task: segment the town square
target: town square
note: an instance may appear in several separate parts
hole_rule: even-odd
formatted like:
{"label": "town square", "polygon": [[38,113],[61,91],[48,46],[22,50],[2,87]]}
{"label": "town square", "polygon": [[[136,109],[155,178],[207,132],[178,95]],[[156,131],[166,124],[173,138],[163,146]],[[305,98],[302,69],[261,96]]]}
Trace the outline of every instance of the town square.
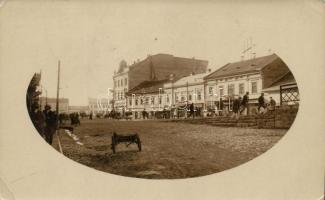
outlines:
{"label": "town square", "polygon": [[325,114],[324,65],[325,5],[323,0],[252,1],[182,1],[145,1],[78,1],[60,0],[42,1],[0,0],[0,77],[1,83],[0,97],[0,199],[16,200],[35,199],[100,200],[104,199],[123,200],[215,200],[304,200],[315,199],[324,200],[324,122]]}
{"label": "town square", "polygon": [[[123,59],[113,75],[113,88],[109,88],[106,94],[101,94],[96,98],[88,98],[88,106],[69,106],[69,100],[59,97],[59,88],[56,98],[44,97],[40,89],[41,73],[36,73],[32,79],[27,96],[27,105],[30,111],[31,118],[41,137],[59,152],[71,159],[85,165],[101,171],[124,176],[154,179],[169,179],[188,178],[207,175],[233,168],[251,160],[270,149],[283,137],[294,121],[299,107],[299,91],[295,80],[290,70],[276,53],[257,58],[254,54],[244,54],[241,61],[228,63],[214,71],[207,67],[209,61],[192,58],[182,58],[167,54],[148,55],[143,61],[136,61],[129,66]],[[60,83],[60,61],[58,67],[58,89]],[[36,95],[38,98],[29,98]]]}

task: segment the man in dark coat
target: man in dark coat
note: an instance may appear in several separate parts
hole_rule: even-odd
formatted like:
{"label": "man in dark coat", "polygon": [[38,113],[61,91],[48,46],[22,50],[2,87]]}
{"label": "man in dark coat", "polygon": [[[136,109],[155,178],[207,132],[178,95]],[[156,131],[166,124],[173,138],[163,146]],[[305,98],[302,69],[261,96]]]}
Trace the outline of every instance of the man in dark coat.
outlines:
{"label": "man in dark coat", "polygon": [[240,110],[241,97],[237,98],[235,98],[233,104],[233,112],[236,119],[238,119],[239,110]]}
{"label": "man in dark coat", "polygon": [[246,116],[248,113],[248,108],[249,96],[249,92],[245,92],[247,93],[245,94],[241,103],[242,108],[240,112],[241,113],[245,112],[244,113]]}
{"label": "man in dark coat", "polygon": [[146,110],[145,109],[142,111],[142,115],[143,119],[145,119],[147,114]]}
{"label": "man in dark coat", "polygon": [[223,98],[220,98],[218,104],[218,106],[219,114],[217,115],[222,116],[223,115],[223,111],[224,107]]}
{"label": "man in dark coat", "polygon": [[261,110],[261,108],[265,109],[265,104],[264,93],[261,93],[260,97],[258,99],[258,111],[261,112],[260,108]]}
{"label": "man in dark coat", "polygon": [[44,138],[45,138],[45,133],[44,135],[45,127],[45,117],[43,112],[38,108],[37,109],[34,113],[33,120],[35,126],[40,135]]}
{"label": "man in dark coat", "polygon": [[46,104],[44,112],[45,116],[46,127],[45,128],[45,139],[47,143],[52,144],[53,136],[54,135],[57,128],[57,114],[52,111],[50,106]]}
{"label": "man in dark coat", "polygon": [[189,117],[191,117],[191,115],[194,119],[194,104],[192,104],[194,103],[190,104],[190,108],[188,109],[190,109],[190,113]]}
{"label": "man in dark coat", "polygon": [[275,110],[276,104],[275,100],[271,97],[270,98],[269,106],[268,110],[272,112]]}

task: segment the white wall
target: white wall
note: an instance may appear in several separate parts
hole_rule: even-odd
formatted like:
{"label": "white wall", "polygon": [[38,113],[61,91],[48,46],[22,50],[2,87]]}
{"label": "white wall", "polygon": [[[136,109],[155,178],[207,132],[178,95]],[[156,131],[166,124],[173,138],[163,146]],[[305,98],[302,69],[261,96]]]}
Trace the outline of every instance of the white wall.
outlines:
{"label": "white wall", "polygon": [[[243,96],[247,91],[250,93],[250,99],[258,98],[259,97],[261,92],[262,92],[262,78],[260,74],[252,74],[250,75],[243,75],[224,78],[215,80],[211,80],[207,81],[206,88],[207,101],[210,101],[210,99],[216,99],[220,98],[220,87],[223,87],[223,95],[228,95],[228,85],[233,84],[234,84],[234,94],[237,95]],[[256,82],[257,84],[257,92],[253,93],[252,90],[252,82]],[[243,94],[239,94],[239,84],[244,84],[244,92]],[[209,87],[213,87],[213,98],[209,93]]]}

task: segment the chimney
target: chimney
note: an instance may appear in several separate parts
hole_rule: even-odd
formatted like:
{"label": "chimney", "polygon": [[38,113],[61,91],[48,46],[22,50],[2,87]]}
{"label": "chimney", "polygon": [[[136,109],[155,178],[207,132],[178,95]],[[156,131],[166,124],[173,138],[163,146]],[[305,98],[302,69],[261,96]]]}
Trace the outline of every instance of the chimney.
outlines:
{"label": "chimney", "polygon": [[211,68],[208,68],[208,73],[212,72],[211,71]]}

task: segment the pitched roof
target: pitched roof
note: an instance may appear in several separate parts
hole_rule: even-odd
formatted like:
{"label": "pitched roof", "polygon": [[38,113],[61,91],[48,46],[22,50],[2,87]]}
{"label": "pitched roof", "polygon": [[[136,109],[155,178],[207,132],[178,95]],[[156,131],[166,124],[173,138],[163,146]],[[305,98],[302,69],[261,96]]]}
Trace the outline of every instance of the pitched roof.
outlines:
{"label": "pitched roof", "polygon": [[199,73],[201,74],[197,74],[188,76],[181,78],[174,83],[173,85],[176,86],[186,85],[187,83],[189,84],[193,84],[203,82],[204,80],[203,78],[209,74],[210,73]]}
{"label": "pitched roof", "polygon": [[169,81],[170,80],[161,80],[157,81],[144,81],[140,83],[140,84],[129,91],[128,92],[127,94],[129,95],[136,94],[144,94],[153,93],[157,93],[159,92],[159,88],[163,88],[163,84]]}
{"label": "pitched roof", "polygon": [[279,90],[281,85],[292,84],[297,84],[295,79],[292,73],[292,72],[288,71],[285,75],[281,77],[273,83],[267,88],[263,89],[263,92],[277,91]]}
{"label": "pitched roof", "polygon": [[289,84],[296,83],[296,81],[292,73],[293,72],[288,71],[290,72],[288,72],[283,76],[272,84],[270,87],[283,85],[285,84]]}
{"label": "pitched roof", "polygon": [[272,62],[277,59],[281,59],[275,54],[270,55],[247,60],[231,63],[229,63],[225,65],[209,75],[204,78],[206,79],[217,78],[242,74],[246,73],[257,72],[258,72],[266,66]]}

